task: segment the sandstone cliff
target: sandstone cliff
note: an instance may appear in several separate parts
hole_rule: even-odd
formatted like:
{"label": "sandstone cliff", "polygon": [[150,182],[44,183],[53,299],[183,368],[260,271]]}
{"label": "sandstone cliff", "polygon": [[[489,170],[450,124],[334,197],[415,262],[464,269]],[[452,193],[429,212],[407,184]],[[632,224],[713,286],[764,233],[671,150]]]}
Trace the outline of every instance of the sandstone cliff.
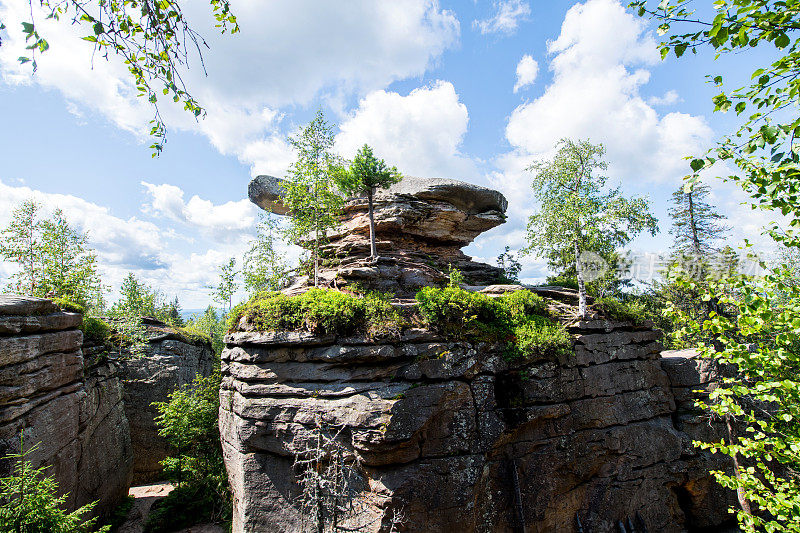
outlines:
{"label": "sandstone cliff", "polygon": [[[111,511],[128,492],[132,471],[131,441],[122,401],[122,389],[116,364],[110,361],[90,362],[85,360],[82,351],[81,315],[62,312],[49,300],[0,294],[0,455],[19,451],[21,433],[26,450],[36,445],[36,450],[28,456],[35,466],[48,465],[47,473],[54,476],[62,493],[69,493],[68,506],[74,508],[99,499],[96,510],[100,515]],[[8,474],[12,464],[5,460],[0,467],[3,476]]]}
{"label": "sandstone cliff", "polygon": [[204,340],[193,339],[158,321],[146,320],[148,342],[143,354],[137,357],[120,360],[123,379],[125,412],[128,418],[133,449],[134,466],[133,483],[137,485],[153,482],[162,478],[162,468],[159,462],[167,457],[169,450],[167,442],[158,435],[158,428],[155,421],[158,411],[151,403],[166,401],[171,392],[194,381],[196,376],[208,376],[212,372],[214,358],[210,343]]}

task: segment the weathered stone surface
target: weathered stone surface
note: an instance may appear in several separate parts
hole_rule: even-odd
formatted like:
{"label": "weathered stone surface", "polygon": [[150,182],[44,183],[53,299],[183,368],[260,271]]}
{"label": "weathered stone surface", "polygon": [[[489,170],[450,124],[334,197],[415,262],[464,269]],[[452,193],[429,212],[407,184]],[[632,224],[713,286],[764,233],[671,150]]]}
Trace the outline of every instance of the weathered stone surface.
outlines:
{"label": "weathered stone surface", "polygon": [[169,450],[167,442],[159,436],[155,418],[158,413],[152,403],[167,400],[170,393],[184,385],[189,384],[198,376],[207,376],[212,372],[213,353],[208,342],[193,342],[165,325],[152,321],[148,326],[149,343],[141,356],[125,359],[120,362],[122,368],[125,412],[129,422],[134,462],[133,484],[143,484],[152,482],[162,478],[161,461],[167,457]]}
{"label": "weathered stone surface", "polygon": [[[328,243],[322,250],[331,261],[322,268],[320,274],[322,285],[340,287],[356,283],[368,288],[405,296],[413,294],[422,287],[443,282],[448,278],[445,273],[451,266],[461,271],[468,282],[485,286],[498,280],[502,272],[496,267],[474,262],[460,250],[480,234],[504,222],[507,201],[498,191],[455,180],[406,176],[401,182],[377,193],[374,200],[374,217],[379,260],[370,260],[368,207],[366,198],[349,199],[344,205],[340,227],[328,233]],[[258,176],[249,183],[250,200],[270,212],[286,215],[287,211],[281,200],[283,189],[282,180],[268,176]],[[309,287],[309,279],[299,277],[288,292],[301,292]]]}
{"label": "weathered stone surface", "polygon": [[[681,367],[683,360],[661,366],[659,332],[598,319],[570,325],[575,335],[576,355],[559,360],[533,360],[511,364],[502,357],[502,346],[444,339],[420,330],[370,344],[367,339],[327,339],[294,336],[295,343],[269,333],[230,334],[223,358],[220,423],[227,466],[234,491],[234,531],[310,530],[297,503],[298,488],[292,459],[313,439],[318,424],[337,430],[342,443],[353,455],[376,503],[368,510],[378,518],[368,530],[388,531],[390,518],[396,510],[404,514],[403,531],[518,531],[522,519],[528,531],[575,531],[577,516],[586,531],[617,532],[617,521],[640,516],[649,531],[681,531],[694,526],[711,527],[723,524],[730,495],[709,481],[710,458],[686,446],[699,433],[681,428],[673,388],[681,386],[669,366]],[[680,368],[681,384],[707,379]]]}
{"label": "weathered stone surface", "polygon": [[[82,351],[82,333],[77,329],[82,316],[72,313],[61,313],[51,301],[10,295],[0,295],[0,454],[19,451],[21,434],[26,450],[37,446],[27,457],[35,466],[48,466],[47,472],[55,477],[60,493],[68,493],[67,508],[72,509],[97,500],[96,514],[105,515],[119,504],[130,486],[132,457],[129,430],[122,403],[122,390],[116,364],[106,361],[90,365],[86,363]],[[7,475],[12,465],[7,461],[0,465],[0,475]]]}

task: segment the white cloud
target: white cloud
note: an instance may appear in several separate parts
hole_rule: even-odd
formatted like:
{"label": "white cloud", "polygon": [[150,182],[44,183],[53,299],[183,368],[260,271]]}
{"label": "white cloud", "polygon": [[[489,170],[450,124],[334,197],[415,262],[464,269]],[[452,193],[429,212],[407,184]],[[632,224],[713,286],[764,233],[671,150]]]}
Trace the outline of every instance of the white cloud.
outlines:
{"label": "white cloud", "polygon": [[520,23],[528,18],[531,12],[529,4],[520,0],[501,0],[493,3],[493,15],[486,19],[473,21],[473,27],[479,30],[481,34],[486,34],[499,33],[510,35],[516,32]]}
{"label": "white cloud", "polygon": [[[145,272],[163,269],[167,264],[162,252],[165,246],[166,237],[162,229],[150,222],[134,217],[123,219],[112,214],[109,209],[71,195],[45,193],[23,186],[15,186],[7,185],[0,181],[0,227],[6,227],[11,219],[13,209],[26,199],[33,199],[43,205],[42,216],[49,216],[55,208],[61,208],[70,223],[82,231],[88,232],[90,246],[97,252],[100,263],[106,274],[113,273],[117,274],[131,270]],[[121,280],[123,274],[111,276]],[[11,273],[5,268],[5,275]]]}
{"label": "white cloud", "polygon": [[647,99],[648,104],[653,106],[670,105],[680,102],[682,100],[678,94],[675,90],[669,90],[661,96],[652,96]]}
{"label": "white cloud", "polygon": [[460,146],[468,126],[469,119],[467,107],[460,101],[453,85],[448,82],[438,81],[428,86],[414,89],[406,97],[394,92],[376,91],[369,94],[361,100],[357,109],[340,124],[340,132],[336,140],[336,148],[344,157],[352,157],[365,142],[374,148],[377,155],[406,174],[424,177],[449,177],[468,180],[477,174],[474,162],[460,152]]}
{"label": "white cloud", "polygon": [[184,199],[184,191],[177,186],[166,184],[156,185],[143,181],[142,183],[150,197],[150,202],[144,205],[144,210],[158,216],[164,216],[173,220],[194,226],[218,241],[234,241],[240,239],[243,233],[252,233],[255,227],[260,209],[247,199],[232,201],[217,205],[194,194],[187,203]]}
{"label": "white cloud", "polygon": [[[193,95],[207,108],[207,119],[196,122],[178,106],[164,101],[161,110],[170,127],[202,132],[222,154],[233,154],[246,163],[279,168],[287,158],[278,109],[290,105],[304,105],[323,93],[363,94],[402,79],[421,75],[436,62],[444,50],[458,42],[459,24],[454,14],[440,7],[437,0],[399,0],[391,3],[367,0],[333,3],[323,0],[279,0],[267,2],[247,2],[240,0],[232,3],[240,24],[241,33],[221,36],[208,23],[208,5],[201,2],[187,2],[184,7],[188,19],[194,22],[211,48],[204,56],[208,77],[195,67],[184,76]],[[6,84],[34,84],[59,90],[72,105],[73,112],[80,112],[80,106],[99,112],[120,128],[146,138],[152,111],[143,98],[136,98],[126,69],[114,57],[110,63],[98,57],[91,63],[91,45],[79,39],[81,29],[66,22],[47,21],[39,13],[36,26],[51,44],[50,50],[38,57],[39,69],[33,77],[28,66],[20,66],[16,58],[24,53],[23,33],[12,30],[28,17],[29,5],[23,0],[13,0],[0,4],[0,17],[9,29],[0,51],[0,75]]]}
{"label": "white cloud", "polygon": [[539,66],[537,61],[532,58],[532,56],[525,54],[518,64],[516,70],[516,77],[517,79],[513,90],[516,94],[519,89],[532,85],[537,77]]}

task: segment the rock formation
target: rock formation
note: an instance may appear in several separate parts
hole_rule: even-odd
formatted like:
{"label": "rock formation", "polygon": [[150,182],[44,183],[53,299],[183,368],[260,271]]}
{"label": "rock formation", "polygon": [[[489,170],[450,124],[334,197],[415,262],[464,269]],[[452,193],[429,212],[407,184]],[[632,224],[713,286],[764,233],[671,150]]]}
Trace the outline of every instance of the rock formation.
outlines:
{"label": "rock formation", "polygon": [[[130,485],[132,469],[131,441],[122,401],[122,389],[116,365],[108,360],[85,360],[82,351],[81,315],[62,312],[49,300],[0,294],[0,455],[19,451],[21,433],[25,449],[36,448],[27,458],[36,466],[48,465],[47,473],[54,476],[62,493],[69,493],[67,504],[71,510],[98,499],[97,513],[104,514],[112,510],[126,494]],[[13,464],[6,459],[0,466],[0,475],[8,475]]]}
{"label": "rock formation", "polygon": [[693,360],[675,357],[662,369],[660,332],[626,323],[595,320],[571,323],[575,354],[557,360],[541,359],[512,364],[503,357],[503,346],[440,337],[428,331],[408,330],[398,338],[384,341],[282,332],[246,332],[229,334],[224,354],[220,420],[225,456],[234,495],[234,532],[310,530],[297,503],[298,491],[293,458],[313,440],[317,424],[335,434],[354,457],[372,502],[364,512],[367,531],[389,531],[389,522],[398,514],[404,517],[401,530],[441,532],[517,531],[523,522],[527,531],[569,531],[618,532],[618,521],[644,524],[649,531],[668,532],[723,524],[732,495],[715,486],[709,475],[710,457],[693,450],[689,442],[699,434],[674,422],[689,412],[685,405],[676,409],[676,397],[685,403],[688,387],[703,383],[703,371]]}
{"label": "rock formation", "polygon": [[210,344],[204,340],[193,340],[163,323],[153,320],[146,320],[148,343],[142,356],[121,360],[124,388],[125,410],[130,426],[130,433],[133,447],[134,467],[133,483],[137,485],[148,483],[161,479],[163,470],[159,462],[167,457],[169,450],[167,442],[159,436],[155,418],[158,413],[152,402],[166,401],[170,393],[184,385],[192,382],[197,375],[207,376],[212,372],[213,354]]}
{"label": "rock formation", "polygon": [[[446,179],[424,179],[407,176],[387,190],[377,192],[374,204],[377,248],[380,259],[376,262],[369,261],[369,227],[366,198],[348,200],[343,209],[340,228],[329,233],[324,252],[328,260],[320,275],[323,285],[341,288],[356,282],[366,289],[378,290],[404,296],[412,296],[421,287],[444,282],[450,265],[463,273],[468,283],[486,285],[499,282],[501,269],[473,261],[460,250],[482,233],[504,222],[507,202],[500,192],[458,181]],[[288,211],[281,201],[283,189],[282,180],[269,176],[259,176],[250,182],[249,193],[251,201],[271,212],[283,215]],[[293,288],[301,291],[309,282],[302,278]]]}

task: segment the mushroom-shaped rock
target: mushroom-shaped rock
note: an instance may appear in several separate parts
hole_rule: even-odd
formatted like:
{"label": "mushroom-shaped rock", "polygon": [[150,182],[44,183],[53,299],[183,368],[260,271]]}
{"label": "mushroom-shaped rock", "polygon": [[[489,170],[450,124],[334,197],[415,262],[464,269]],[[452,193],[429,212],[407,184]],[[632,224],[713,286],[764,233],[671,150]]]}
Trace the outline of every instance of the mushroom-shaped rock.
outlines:
{"label": "mushroom-shaped rock", "polygon": [[285,193],[284,184],[285,180],[267,175],[259,175],[251,181],[248,187],[248,195],[251,201],[260,207],[266,210],[280,215],[284,215],[288,214],[288,210],[281,200]]}

